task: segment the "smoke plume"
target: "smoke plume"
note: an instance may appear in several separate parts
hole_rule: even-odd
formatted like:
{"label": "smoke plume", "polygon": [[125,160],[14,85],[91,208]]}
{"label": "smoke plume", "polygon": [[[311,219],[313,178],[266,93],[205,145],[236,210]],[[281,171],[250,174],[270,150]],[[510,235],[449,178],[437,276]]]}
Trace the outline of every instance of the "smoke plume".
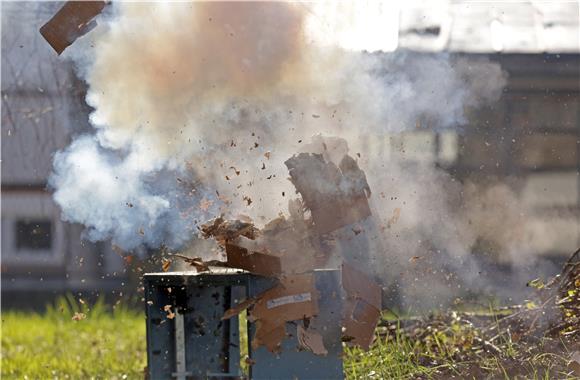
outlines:
{"label": "smoke plume", "polygon": [[319,4],[315,21],[307,3],[234,3],[198,2],[194,3],[115,3],[106,15],[102,15],[97,28],[77,42],[67,52],[88,84],[87,103],[95,109],[90,116],[95,134],[79,136],[66,150],[56,153],[51,183],[66,220],[86,225],[86,236],[92,240],[110,239],[125,250],[141,246],[186,249],[196,234],[198,223],[223,212],[227,216],[248,215],[261,224],[287,210],[288,200],[296,196],[283,161],[309,144],[313,135],[331,135],[346,138],[351,153],[359,153],[359,164],[366,173],[373,192],[373,214],[381,222],[386,251],[380,253],[386,277],[403,274],[411,259],[432,251],[435,257],[466,258],[482,232],[489,239],[505,243],[510,232],[498,227],[492,210],[504,207],[500,201],[487,209],[467,208],[462,186],[447,174],[429,165],[410,166],[404,157],[388,153],[381,145],[395,134],[425,128],[419,121],[428,119],[430,128],[459,130],[466,124],[465,109],[497,101],[506,79],[499,66],[483,59],[474,61],[442,54],[418,54],[404,51],[372,53],[323,44],[308,25],[321,22]]}

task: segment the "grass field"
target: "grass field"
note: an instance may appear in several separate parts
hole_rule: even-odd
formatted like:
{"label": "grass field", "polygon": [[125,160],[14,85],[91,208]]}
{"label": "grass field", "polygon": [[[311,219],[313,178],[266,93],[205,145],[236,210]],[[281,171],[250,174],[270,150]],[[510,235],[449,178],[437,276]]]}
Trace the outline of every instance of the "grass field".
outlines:
{"label": "grass field", "polygon": [[[143,313],[121,307],[110,310],[102,304],[97,304],[90,307],[63,299],[43,314],[12,312],[2,313],[2,379],[142,379],[146,361],[145,322]],[[87,317],[76,321],[71,319],[76,313],[82,313]],[[83,318],[81,314],[76,314],[77,318]]]}
{"label": "grass field", "polygon": [[[142,312],[118,306],[113,309],[100,304],[89,307],[70,298],[61,300],[42,314],[16,312],[10,311],[2,314],[2,379],[143,379],[146,364],[145,321]],[[514,361],[524,348],[513,345],[507,345],[504,353],[493,356],[480,356],[475,363],[472,359],[461,359],[456,351],[458,346],[465,345],[473,331],[451,326],[448,332],[432,334],[422,342],[411,340],[399,334],[397,329],[385,335],[381,333],[369,353],[355,349],[346,349],[344,368],[347,379],[446,379],[450,378],[469,379],[491,378],[508,379],[514,378],[529,379],[574,378],[566,368],[566,358],[548,353],[541,353],[522,360]],[[517,367],[516,375],[511,367],[515,363]]]}

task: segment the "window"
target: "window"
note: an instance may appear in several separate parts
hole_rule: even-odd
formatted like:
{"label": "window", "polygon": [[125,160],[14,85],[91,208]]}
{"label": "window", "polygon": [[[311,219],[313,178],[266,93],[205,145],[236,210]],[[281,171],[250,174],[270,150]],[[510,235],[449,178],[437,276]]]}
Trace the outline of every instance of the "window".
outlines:
{"label": "window", "polygon": [[50,252],[52,245],[52,224],[50,220],[18,220],[16,223],[16,248],[19,250],[28,250]]}

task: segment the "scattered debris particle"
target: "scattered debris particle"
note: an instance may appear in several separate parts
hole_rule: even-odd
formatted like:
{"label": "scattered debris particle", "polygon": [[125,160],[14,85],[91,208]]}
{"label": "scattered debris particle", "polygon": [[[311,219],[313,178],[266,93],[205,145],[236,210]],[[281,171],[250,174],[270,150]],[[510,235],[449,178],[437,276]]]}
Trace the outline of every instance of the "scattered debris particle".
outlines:
{"label": "scattered debris particle", "polygon": [[401,212],[401,208],[395,208],[391,217],[388,221],[387,224],[387,228],[389,228],[393,225],[396,224],[400,217]]}
{"label": "scattered debris particle", "polygon": [[225,246],[225,242],[233,240],[241,236],[254,240],[258,234],[258,230],[251,221],[247,221],[237,220],[229,221],[220,216],[202,225],[201,228],[202,237],[207,238],[213,237],[219,243]]}
{"label": "scattered debris particle", "polygon": [[79,312],[75,312],[73,316],[72,315],[72,320],[75,321],[80,321],[86,319],[86,314]]}
{"label": "scattered debris particle", "polygon": [[170,309],[172,309],[172,305],[165,305],[163,308],[163,310],[167,313],[166,317],[168,318],[166,319],[174,319],[175,317],[175,313]]}
{"label": "scattered debris particle", "polygon": [[195,257],[191,258],[187,256],[179,254],[170,254],[173,256],[179,258],[183,260],[187,263],[195,268],[197,272],[205,272],[210,271],[210,266],[223,267],[227,267],[227,263],[217,260],[204,261],[199,257]]}
{"label": "scattered debris particle", "polygon": [[200,201],[199,206],[199,208],[203,211],[208,211],[211,206],[212,206],[214,202],[215,201],[204,198]]}
{"label": "scattered debris particle", "polygon": [[163,272],[167,272],[170,268],[171,264],[171,261],[169,259],[163,258],[162,259],[162,268]]}

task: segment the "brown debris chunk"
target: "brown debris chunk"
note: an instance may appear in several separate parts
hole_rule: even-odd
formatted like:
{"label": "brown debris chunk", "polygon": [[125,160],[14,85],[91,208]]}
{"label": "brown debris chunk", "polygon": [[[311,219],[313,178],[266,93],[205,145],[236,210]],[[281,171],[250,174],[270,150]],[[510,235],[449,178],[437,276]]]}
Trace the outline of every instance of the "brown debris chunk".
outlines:
{"label": "brown debris chunk", "polygon": [[163,272],[167,272],[169,269],[171,265],[171,261],[167,259],[163,258],[162,261],[162,268]]}
{"label": "brown debris chunk", "polygon": [[174,319],[175,317],[175,313],[170,309],[172,309],[172,305],[165,305],[163,309],[167,314],[166,317],[169,319]]}
{"label": "brown debris chunk", "polygon": [[231,220],[225,220],[222,216],[216,218],[201,226],[201,231],[204,238],[214,237],[218,243],[225,245],[225,242],[234,240],[240,236],[243,236],[249,239],[254,240],[258,234],[259,230],[255,227],[251,221]]}
{"label": "brown debris chunk", "polygon": [[203,272],[210,271],[210,266],[219,267],[228,267],[227,263],[217,260],[204,261],[201,257],[195,257],[191,258],[187,256],[179,254],[172,254],[172,256],[179,258],[183,260],[187,263],[195,268],[197,272]]}
{"label": "brown debris chunk", "polygon": [[241,302],[237,305],[227,310],[224,314],[221,319],[226,320],[231,318],[239,314],[243,311],[247,309],[256,303],[258,299],[259,298],[255,297],[253,298],[249,298]]}
{"label": "brown debris chunk", "polygon": [[312,274],[299,274],[297,275],[290,275],[282,277],[279,284],[260,295],[259,299],[251,310],[252,317],[257,320],[279,321],[277,322],[300,320],[306,317],[312,317],[318,313],[318,294],[314,285],[314,278]]}
{"label": "brown debris chunk", "polygon": [[343,318],[344,336],[343,341],[349,342],[349,345],[356,345],[368,351],[374,337],[374,332],[380,318],[381,302],[381,288],[363,273],[352,267],[347,264],[342,264],[342,276],[343,286],[347,296],[346,304],[343,310]]}
{"label": "brown debris chunk", "polygon": [[40,33],[51,46],[59,55],[77,39],[92,30],[97,24],[93,19],[102,12],[107,3],[104,1],[67,1],[51,19],[40,28]]}
{"label": "brown debris chunk", "polygon": [[291,181],[302,196],[305,206],[311,211],[315,229],[321,234],[327,233],[366,218],[372,214],[367,199],[370,194],[370,189],[364,173],[358,166],[355,160],[345,154],[338,166],[332,162],[326,160],[322,154],[312,153],[301,153],[290,158],[285,163],[289,170]]}
{"label": "brown debris chunk", "polygon": [[253,347],[256,348],[262,345],[266,346],[271,352],[277,352],[282,341],[286,336],[286,330],[285,326],[286,322],[312,317],[318,313],[318,294],[314,285],[314,278],[312,274],[301,274],[299,275],[292,275],[281,278],[280,282],[281,283],[261,294],[251,310],[249,316],[250,319],[257,321],[257,328],[254,338]]}
{"label": "brown debris chunk", "polygon": [[312,329],[306,328],[299,324],[298,323],[297,330],[297,338],[300,348],[305,350],[310,351],[317,355],[327,355],[328,352],[324,345],[322,335],[318,332]]}
{"label": "brown debris chunk", "polygon": [[281,263],[279,257],[258,252],[250,252],[245,248],[235,245],[226,243],[227,263],[229,267],[238,268],[257,274],[267,276],[279,276],[282,272]]}
{"label": "brown debris chunk", "polygon": [[285,323],[278,325],[273,326],[263,321],[258,321],[256,328],[256,332],[253,339],[252,344],[252,348],[255,349],[263,345],[272,353],[276,353],[280,351],[281,342],[287,337],[286,332]]}

